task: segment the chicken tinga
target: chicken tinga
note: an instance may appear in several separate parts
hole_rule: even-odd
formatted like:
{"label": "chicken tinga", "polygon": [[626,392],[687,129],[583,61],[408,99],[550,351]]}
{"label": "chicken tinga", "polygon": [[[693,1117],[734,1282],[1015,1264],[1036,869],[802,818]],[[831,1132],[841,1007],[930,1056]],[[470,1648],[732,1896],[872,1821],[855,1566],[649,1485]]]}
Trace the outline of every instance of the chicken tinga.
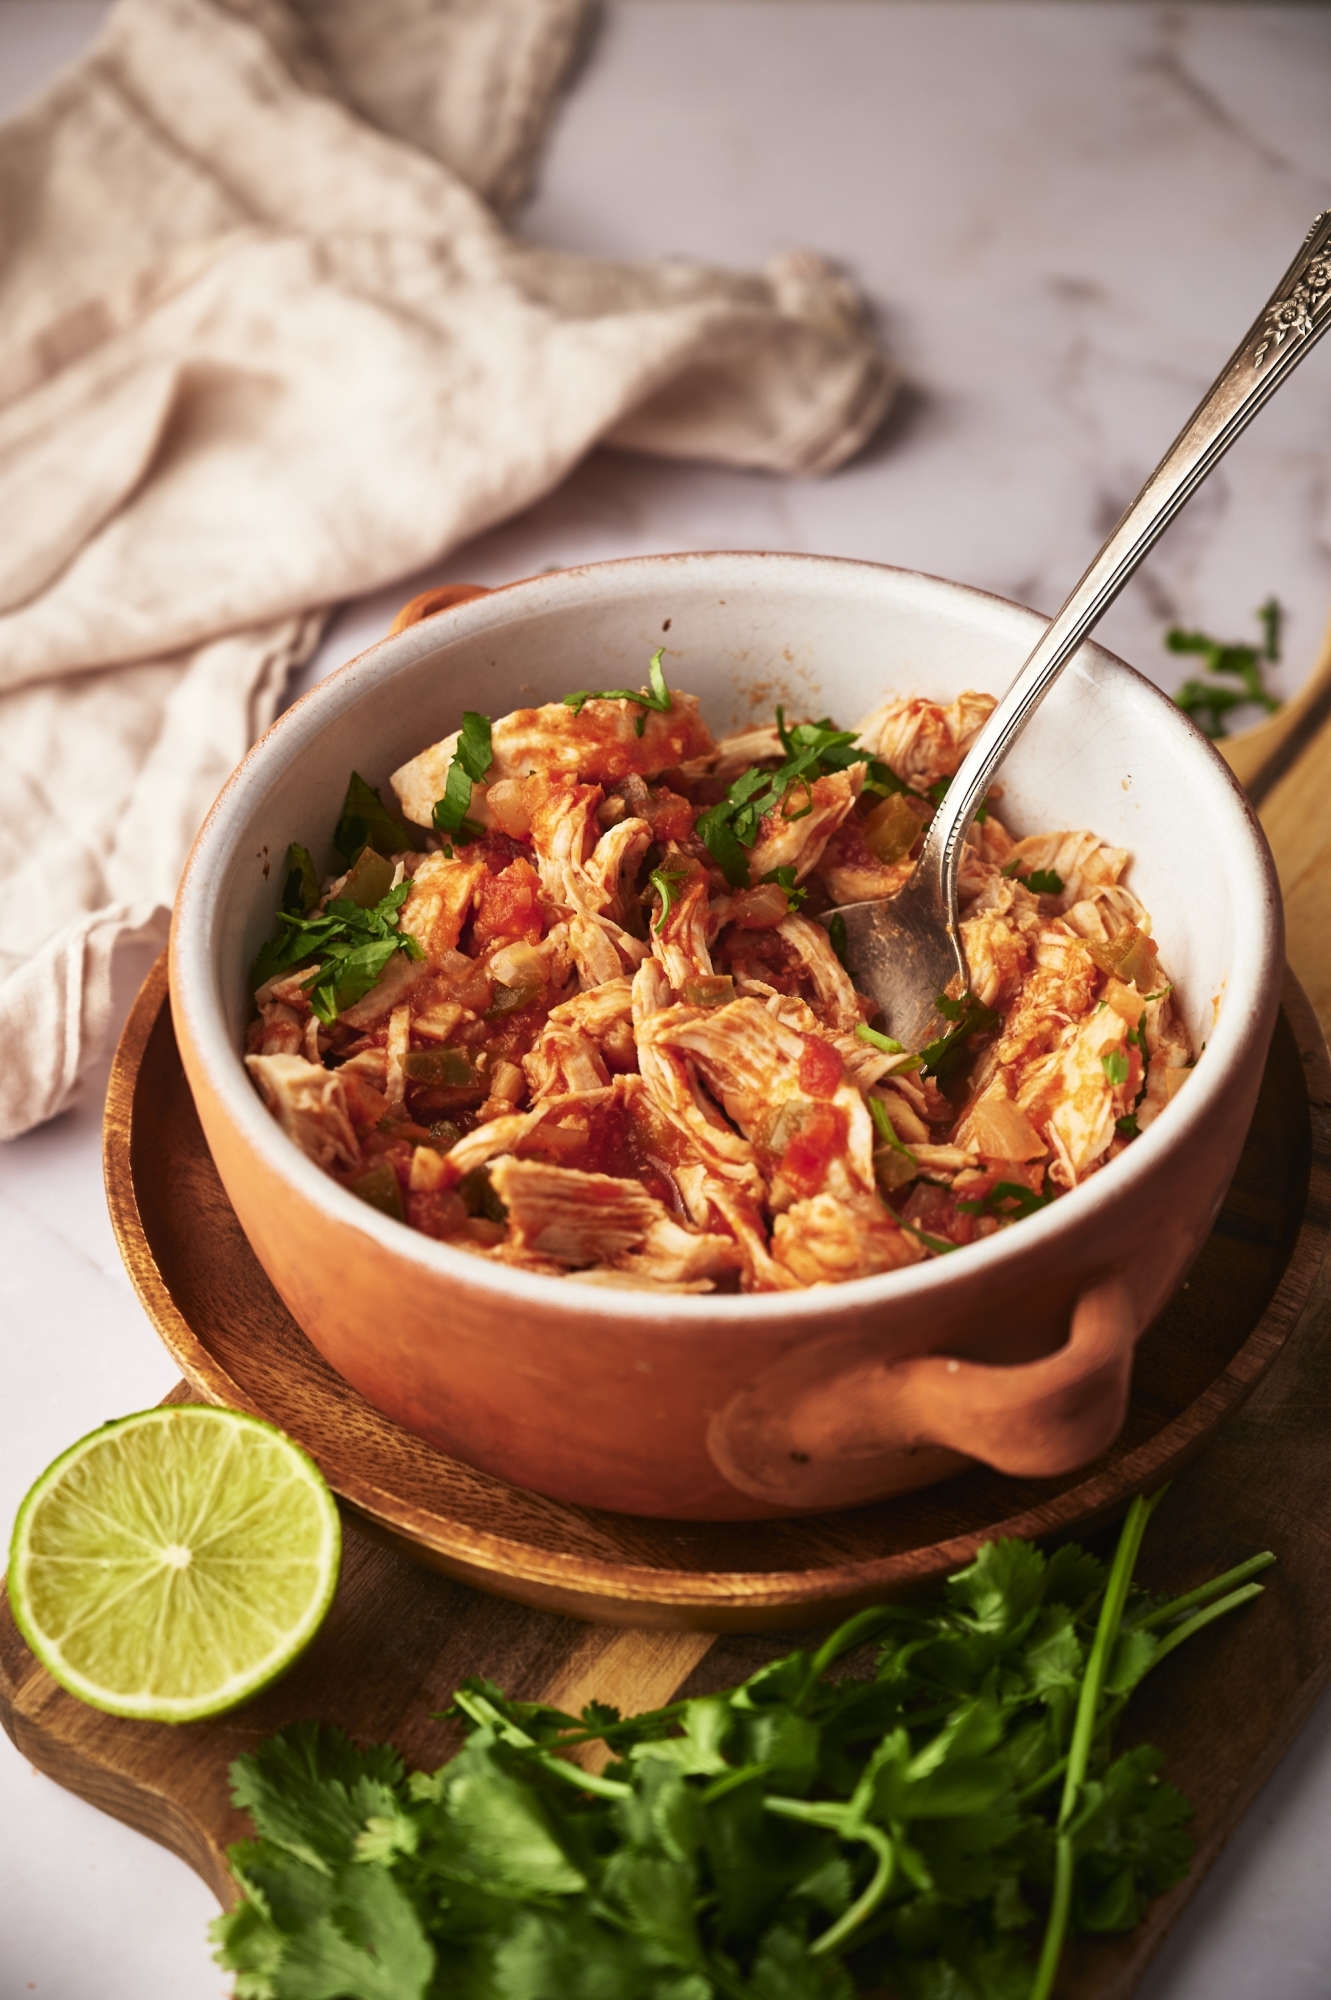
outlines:
{"label": "chicken tinga", "polygon": [[918,697],[888,699],[854,731],[784,718],[714,741],[692,695],[668,688],[657,653],[645,689],[586,693],[493,720],[479,714],[392,774],[398,816],[355,774],[333,839],[344,869],[322,883],[305,848],[290,848],[277,936],[259,955],[246,1063],[273,1116],[316,1165],[373,1207],[476,1256],[554,1277],[675,1292],[784,1290],[869,1276],[947,1253],[1021,1220],[1106,1165],[1158,1116],[1186,1075],[1193,1054],[1142,905],[1121,880],[1130,856],[1082,830],[1013,837],[999,821],[995,791],[967,839],[960,887],[971,991],[944,1000],[949,1033],[916,1053],[882,1035],[838,957],[837,904],[895,893],[906,882],[930,818],[994,700],[972,691],[945,705]]}

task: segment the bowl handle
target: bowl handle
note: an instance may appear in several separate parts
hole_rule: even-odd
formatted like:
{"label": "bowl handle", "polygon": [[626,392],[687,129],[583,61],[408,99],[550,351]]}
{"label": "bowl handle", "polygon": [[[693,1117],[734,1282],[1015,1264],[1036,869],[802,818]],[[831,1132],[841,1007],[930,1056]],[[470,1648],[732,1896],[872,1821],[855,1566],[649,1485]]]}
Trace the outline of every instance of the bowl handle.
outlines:
{"label": "bowl handle", "polygon": [[393,620],[389,628],[388,636],[392,636],[434,614],[490,592],[490,587],[472,583],[455,583],[436,587],[419,594],[402,607]]}
{"label": "bowl handle", "polygon": [[1085,1291],[1074,1304],[1067,1343],[1051,1354],[1026,1363],[1000,1367],[931,1353],[888,1364],[860,1353],[839,1370],[824,1351],[801,1349],[740,1391],[711,1421],[707,1440],[712,1458],[734,1487],[780,1507],[849,1507],[944,1476],[964,1459],[979,1460],[1006,1474],[1041,1478],[1062,1475],[1101,1455],[1117,1437],[1126,1413],[1134,1345],[1142,1329],[1139,1311],[1124,1279],[1109,1276]]}

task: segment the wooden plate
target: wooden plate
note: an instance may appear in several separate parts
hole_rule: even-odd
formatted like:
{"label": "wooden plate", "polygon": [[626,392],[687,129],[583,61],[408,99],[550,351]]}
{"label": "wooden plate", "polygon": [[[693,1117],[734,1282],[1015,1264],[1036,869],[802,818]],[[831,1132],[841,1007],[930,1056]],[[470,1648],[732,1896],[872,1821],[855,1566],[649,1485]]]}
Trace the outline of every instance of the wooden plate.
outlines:
{"label": "wooden plate", "polygon": [[849,1512],[773,1523],[659,1523],[546,1501],[442,1455],[377,1412],[327,1366],[292,1320],[254,1258],[221,1186],[197,1121],[172,1032],[163,957],[140,992],[117,1053],[106,1104],[105,1157],[109,1205],[124,1259],[149,1315],[183,1374],[201,1397],[258,1413],[280,1425],[315,1455],[335,1491],[372,1531],[444,1573],[519,1602],[615,1624],[710,1631],[772,1630],[829,1622],[850,1609],[922,1586],[967,1563],[980,1543],[999,1535],[1038,1537],[1082,1533],[1173,1473],[1241,1402],[1268,1367],[1300,1316],[1322,1261],[1331,1207],[1331,1064],[1316,1020],[1295,981],[1289,980],[1250,1135],[1232,1187],[1191,1279],[1139,1345],[1130,1413],[1117,1446],[1095,1465],[1058,1481],[1017,1481],[978,1466],[939,1486]]}

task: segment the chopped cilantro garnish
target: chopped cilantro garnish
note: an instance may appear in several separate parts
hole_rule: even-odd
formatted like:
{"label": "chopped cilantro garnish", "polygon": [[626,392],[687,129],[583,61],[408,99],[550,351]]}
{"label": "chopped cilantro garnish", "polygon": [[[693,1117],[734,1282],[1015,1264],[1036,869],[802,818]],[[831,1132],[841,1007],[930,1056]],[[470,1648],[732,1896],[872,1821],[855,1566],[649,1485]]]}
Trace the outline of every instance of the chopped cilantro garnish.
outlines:
{"label": "chopped cilantro garnish", "polygon": [[792,911],[797,910],[808,894],[807,888],[796,885],[796,870],[794,864],[786,864],[774,868],[763,875],[760,881],[764,884],[775,884],[786,891],[788,909]]}
{"label": "chopped cilantro garnish", "polygon": [[564,703],[578,715],[589,700],[623,700],[638,703],[641,711],[636,722],[636,734],[640,737],[644,734],[648,711],[667,713],[672,709],[672,697],[665,680],[662,664],[663,646],[653,656],[649,665],[649,685],[647,689],[631,690],[620,689],[599,691],[581,690],[564,697]]}
{"label": "chopped cilantro garnish", "polygon": [[254,989],[282,973],[311,965],[311,976],[301,989],[309,993],[313,1011],[326,1025],[371,990],[397,950],[414,960],[424,956],[414,937],[398,929],[398,913],[410,890],[410,880],[405,880],[368,910],[341,896],[329,904],[322,915],[300,916],[284,909],[278,912],[279,935],[261,948],[250,977]]}
{"label": "chopped cilantro garnish", "polygon": [[756,843],[762,818],[779,810],[788,821],[807,817],[813,810],[812,785],[818,778],[867,761],[865,750],[856,747],[856,732],[837,730],[829,719],[786,727],[782,708],[777,708],[777,728],[786,759],[772,771],[753,765],[736,777],[723,801],[699,815],[695,828],[732,888],[745,887],[750,882],[747,851]]}
{"label": "chopped cilantro garnish", "polygon": [[902,1229],[914,1237],[927,1249],[932,1253],[938,1255],[946,1254],[956,1250],[962,1246],[948,1239],[935,1236],[928,1233],[898,1216],[897,1221]]}
{"label": "chopped cilantro garnish", "polygon": [[1100,1059],[1102,1070],[1111,1085],[1117,1087],[1127,1082],[1129,1071],[1129,1061],[1125,1051],[1118,1049],[1112,1049],[1102,1054]]}
{"label": "chopped cilantro garnish", "polygon": [[936,996],[935,1006],[943,1018],[956,1024],[948,1032],[920,1051],[923,1067],[940,1079],[951,1073],[962,1059],[967,1041],[976,1033],[992,1030],[1000,1024],[1000,1016],[981,1002],[975,994],[969,992],[956,1001],[943,994]]}
{"label": "chopped cilantro garnish", "polygon": [[1021,875],[1018,863],[1012,862],[1003,871],[1004,875],[1020,882],[1035,894],[1061,894],[1065,886],[1062,879],[1055,870],[1034,870],[1028,875]]}
{"label": "chopped cilantro garnish", "polygon": [[913,1170],[918,1170],[918,1161],[915,1156],[905,1145],[896,1133],[885,1105],[879,1098],[869,1097],[867,1101],[872,1120],[883,1144],[903,1156]]}
{"label": "chopped cilantro garnish", "polygon": [[661,908],[652,926],[654,932],[660,933],[670,911],[678,899],[679,888],[688,878],[686,871],[670,871],[656,868],[648,876],[649,885],[655,888],[661,900]]}
{"label": "chopped cilantro garnish", "polygon": [[902,1044],[893,1038],[873,1029],[866,1024],[860,1023],[855,1030],[856,1037],[881,1053],[904,1056],[906,1060],[896,1065],[894,1073],[899,1073],[923,1067],[922,1058],[918,1055],[907,1056]]}
{"label": "chopped cilantro garnish", "polygon": [[960,1211],[975,1215],[987,1213],[1002,1219],[1013,1220],[1026,1217],[1049,1205],[1053,1199],[1051,1195],[1037,1193],[1023,1184],[1004,1181],[998,1183],[982,1198],[974,1201],[958,1200],[955,1205]]}
{"label": "chopped cilantro garnish", "polygon": [[1164,643],[1171,652],[1199,654],[1204,658],[1207,673],[1229,676],[1240,684],[1236,687],[1194,678],[1179,688],[1173,699],[1214,740],[1228,736],[1228,718],[1232,711],[1252,704],[1271,714],[1281,706],[1280,700],[1265,687],[1263,677],[1265,664],[1279,661],[1281,608],[1272,597],[1256,613],[1264,633],[1260,646],[1221,643],[1200,632],[1170,627]]}
{"label": "chopped cilantro garnish", "polygon": [[357,773],[353,771],[333,838],[337,851],[349,861],[353,860],[367,844],[385,857],[412,849],[416,838],[407,826],[388,811],[382,802],[379,791],[373,788]]}
{"label": "chopped cilantro garnish", "polygon": [[1129,1138],[1135,1138],[1139,1136],[1139,1125],[1135,1111],[1116,1120],[1116,1129],[1120,1135]]}
{"label": "chopped cilantro garnish", "polygon": [[280,905],[284,911],[299,917],[306,916],[319,899],[320,886],[318,876],[308,850],[300,844],[292,843],[287,849],[286,872]]}
{"label": "chopped cilantro garnish", "polygon": [[904,1053],[903,1044],[893,1038],[873,1029],[866,1024],[861,1023],[855,1030],[856,1037],[883,1053],[894,1054]]}
{"label": "chopped cilantro garnish", "polygon": [[470,806],[473,785],[484,783],[493,761],[491,719],[477,712],[464,711],[457,748],[448,770],[444,795],[433,807],[433,822],[436,829],[457,844],[466,844],[480,835],[482,828],[466,817]]}
{"label": "chopped cilantro garnish", "polygon": [[832,914],[827,926],[829,941],[834,954],[844,969],[846,965],[848,941],[844,918],[838,910]]}
{"label": "chopped cilantro garnish", "polygon": [[[951,778],[945,778],[928,788],[926,795],[936,806],[941,804],[947,795],[952,781]],[[983,824],[989,816],[988,805],[988,795],[974,813],[975,822]]]}

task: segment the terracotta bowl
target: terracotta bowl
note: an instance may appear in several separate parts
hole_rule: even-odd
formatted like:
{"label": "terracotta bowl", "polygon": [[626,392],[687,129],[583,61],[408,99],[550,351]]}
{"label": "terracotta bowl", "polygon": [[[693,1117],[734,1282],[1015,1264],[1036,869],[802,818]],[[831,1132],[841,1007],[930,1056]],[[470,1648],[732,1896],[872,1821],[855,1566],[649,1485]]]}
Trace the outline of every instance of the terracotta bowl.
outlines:
{"label": "terracotta bowl", "polygon": [[179,891],[171,946],[172,1006],[184,1064],[222,1180],[257,1256],[311,1342],[374,1406],[452,1455],[544,1495],[596,1507],[666,1517],[723,1519],[841,1508],[945,1478],[970,1456],[1017,1475],[1058,1475],[1101,1454],[1122,1424],[1134,1342],[1186,1275],[1206,1236],[1241,1151],[1276,1013],[1283,954],[1279,890],[1262,831],[1220,757],[1166,696],[1110,653],[1084,646],[1003,770],[1003,819],[1017,832],[1086,827],[1133,852],[1130,882],[1147,907],[1202,1058],[1170,1108],[1120,1159],[1047,1210],[954,1256],[841,1286],[776,1296],[652,1296],[583,1286],[489,1265],[379,1215],[325,1177],[286,1140],[253,1091],[239,1056],[249,1005],[246,971],[272,923],[286,843],[300,839],[331,867],[330,834],[351,767],[375,782],[457,725],[464,705],[496,715],[579,687],[634,684],[661,643],[672,682],[699,693],[714,731],[768,716],[775,701],[850,723],[894,689],[950,699],[966,686],[1001,691],[1040,631],[1038,615],[970,588],[880,566],[790,555],[706,554],[610,562],[525,581],[447,608],[369,648],[286,712],[237,769],[200,832]]}

